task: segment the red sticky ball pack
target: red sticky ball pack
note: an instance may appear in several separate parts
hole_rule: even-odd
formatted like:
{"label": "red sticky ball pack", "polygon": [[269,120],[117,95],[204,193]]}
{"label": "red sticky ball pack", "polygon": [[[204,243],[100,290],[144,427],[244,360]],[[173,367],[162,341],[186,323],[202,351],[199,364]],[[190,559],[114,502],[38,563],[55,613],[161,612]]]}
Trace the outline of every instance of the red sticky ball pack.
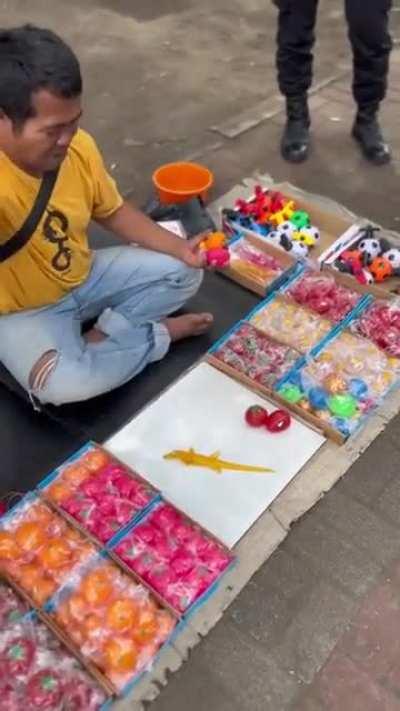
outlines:
{"label": "red sticky ball pack", "polygon": [[46,497],[77,521],[91,534],[103,544],[108,543],[119,530],[126,525],[145,509],[157,496],[155,490],[139,476],[99,447],[91,446],[77,458],[65,465],[58,471],[57,475],[42,492]]}
{"label": "red sticky ball pack", "polygon": [[0,631],[0,682],[1,708],[11,711],[93,711],[98,711],[106,700],[104,692],[45,626],[35,618],[29,616],[12,625],[4,628]]}
{"label": "red sticky ball pack", "polygon": [[27,605],[15,592],[10,586],[5,583],[0,583],[0,630],[12,624],[14,624],[18,621],[27,613],[29,609]]}
{"label": "red sticky ball pack", "polygon": [[52,614],[56,622],[68,635],[86,659],[94,664],[109,680],[118,692],[123,691],[124,687],[151,664],[159,649],[169,638],[176,624],[176,617],[166,609],[162,607],[144,586],[135,582],[114,564],[106,560],[97,560],[84,572],[68,583],[68,590],[61,591],[58,605]]}
{"label": "red sticky ball pack", "polygon": [[247,376],[252,380],[266,387],[270,387],[287,372],[292,368],[299,357],[299,353],[287,346],[279,343],[261,332],[249,323],[243,323],[231,335],[213,354],[213,356],[235,370]]}
{"label": "red sticky ball pack", "polygon": [[400,357],[400,300],[388,301],[381,301],[374,301],[351,325],[351,330],[369,339],[390,356],[396,357]]}
{"label": "red sticky ball pack", "polygon": [[0,569],[16,581],[38,606],[44,605],[69,575],[72,570],[86,562],[96,551],[95,547],[61,517],[50,509],[47,505],[35,497],[28,496],[6,516],[0,529]]}
{"label": "red sticky ball pack", "polygon": [[335,323],[341,322],[352,310],[360,300],[360,294],[336,282],[332,275],[327,274],[312,270],[308,270],[305,274],[295,281],[289,289],[287,293],[297,304],[307,307],[312,311]]}
{"label": "red sticky ball pack", "polygon": [[174,609],[181,614],[186,612],[216,581],[232,561],[232,556],[223,546],[208,535],[197,525],[193,523],[170,504],[160,503],[143,521],[123,538],[115,547],[115,552],[125,564],[141,577],[149,585]]}

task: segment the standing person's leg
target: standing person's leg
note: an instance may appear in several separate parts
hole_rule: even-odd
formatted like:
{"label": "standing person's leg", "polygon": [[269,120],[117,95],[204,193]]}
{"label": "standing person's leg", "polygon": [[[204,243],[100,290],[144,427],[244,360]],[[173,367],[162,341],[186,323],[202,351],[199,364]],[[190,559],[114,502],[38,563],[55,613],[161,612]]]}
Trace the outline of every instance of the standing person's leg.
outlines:
{"label": "standing person's leg", "polygon": [[309,147],[309,133],[310,121],[307,102],[307,94],[312,82],[312,69],[313,59],[312,50],[315,38],[314,34],[317,10],[318,0],[276,0],[275,4],[279,7],[277,46],[277,59],[278,80],[280,91],[286,97],[287,113],[287,122],[282,139],[281,146],[282,156],[287,160],[293,162],[301,162],[307,158]]}
{"label": "standing person's leg", "polygon": [[366,158],[377,164],[387,163],[390,159],[390,151],[382,136],[377,118],[380,102],[384,99],[386,92],[389,67],[389,57],[392,45],[389,29],[389,17],[392,0],[345,0],[346,14],[349,27],[349,37],[352,45],[354,61],[354,69],[353,92],[358,109],[355,123],[353,129],[353,135],[358,141]]}
{"label": "standing person's leg", "polygon": [[[131,379],[150,363],[161,359],[167,352],[171,341],[204,332],[212,320],[209,314],[189,314],[175,318],[167,318],[197,292],[201,282],[202,274],[167,256],[129,247],[118,247],[97,253],[88,280],[67,298],[52,307],[0,317],[0,358],[24,388],[43,403],[61,404],[85,400],[111,390]],[[97,334],[104,334],[99,342],[88,342],[81,334],[82,321],[92,317],[98,317]]]}

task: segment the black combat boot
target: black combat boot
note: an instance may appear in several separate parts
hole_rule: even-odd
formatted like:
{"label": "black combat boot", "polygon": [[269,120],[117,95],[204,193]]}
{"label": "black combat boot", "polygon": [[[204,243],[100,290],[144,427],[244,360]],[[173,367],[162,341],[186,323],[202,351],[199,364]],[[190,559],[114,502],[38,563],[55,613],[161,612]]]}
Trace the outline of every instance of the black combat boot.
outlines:
{"label": "black combat boot", "polygon": [[281,153],[283,158],[288,161],[294,163],[300,163],[307,159],[309,151],[310,135],[309,136],[310,120],[307,101],[307,95],[286,98],[287,106],[287,120],[281,142]]}
{"label": "black combat boot", "polygon": [[376,165],[382,165],[388,163],[391,159],[391,154],[389,146],[385,143],[377,117],[378,113],[378,108],[375,104],[370,106],[359,107],[353,127],[352,134],[359,144],[365,158]]}

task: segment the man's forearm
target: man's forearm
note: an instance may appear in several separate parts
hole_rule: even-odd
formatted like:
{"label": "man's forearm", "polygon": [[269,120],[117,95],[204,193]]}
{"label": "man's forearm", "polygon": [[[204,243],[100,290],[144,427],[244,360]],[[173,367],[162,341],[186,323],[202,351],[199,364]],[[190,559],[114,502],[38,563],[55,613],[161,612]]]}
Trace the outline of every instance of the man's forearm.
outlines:
{"label": "man's forearm", "polygon": [[129,203],[126,202],[110,217],[104,220],[99,221],[101,225],[114,233],[127,243],[134,243],[151,250],[179,257],[182,250],[182,240],[172,233],[162,228],[141,212]]}

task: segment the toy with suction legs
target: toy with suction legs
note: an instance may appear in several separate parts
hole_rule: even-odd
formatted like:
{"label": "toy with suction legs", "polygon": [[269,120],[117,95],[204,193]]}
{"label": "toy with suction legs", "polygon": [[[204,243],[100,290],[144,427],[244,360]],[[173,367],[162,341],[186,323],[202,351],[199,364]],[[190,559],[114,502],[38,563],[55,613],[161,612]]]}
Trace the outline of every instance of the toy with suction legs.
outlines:
{"label": "toy with suction legs", "polygon": [[228,247],[226,245],[227,241],[224,232],[214,232],[206,236],[200,244],[200,248],[204,251],[207,265],[216,268],[222,268],[227,266],[230,261],[230,255]]}

